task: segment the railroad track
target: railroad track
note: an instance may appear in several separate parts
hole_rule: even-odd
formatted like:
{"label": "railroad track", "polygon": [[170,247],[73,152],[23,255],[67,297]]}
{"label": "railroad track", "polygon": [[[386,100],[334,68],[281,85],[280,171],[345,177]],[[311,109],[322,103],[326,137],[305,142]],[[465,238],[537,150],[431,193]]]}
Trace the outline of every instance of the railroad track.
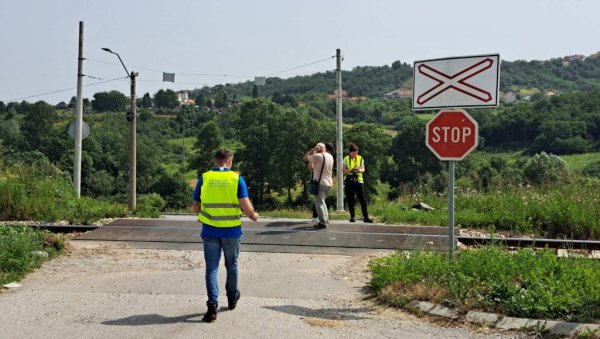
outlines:
{"label": "railroad track", "polygon": [[[473,237],[467,236],[457,236],[457,241],[467,246],[474,246],[485,245],[493,243],[509,247],[518,248],[525,247],[563,249],[590,250],[600,250],[600,241],[588,240],[551,239],[510,238]],[[97,229],[102,226],[84,225],[54,225],[40,224],[30,226],[37,229],[43,229],[58,233],[64,233],[85,232]]]}

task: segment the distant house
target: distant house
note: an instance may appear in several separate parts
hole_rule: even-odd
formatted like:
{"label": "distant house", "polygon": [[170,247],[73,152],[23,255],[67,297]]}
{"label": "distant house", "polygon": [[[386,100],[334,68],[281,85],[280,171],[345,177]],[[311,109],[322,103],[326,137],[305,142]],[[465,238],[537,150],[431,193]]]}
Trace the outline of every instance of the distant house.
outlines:
{"label": "distant house", "polygon": [[382,96],[386,99],[395,99],[412,98],[413,93],[412,90],[404,89],[399,89],[388,93],[386,93]]}
{"label": "distant house", "polygon": [[180,104],[184,104],[189,98],[188,96],[188,92],[184,90],[180,91],[177,91],[176,93],[178,100]]}
{"label": "distant house", "polygon": [[[333,94],[328,95],[328,98],[331,99],[336,99],[337,91],[336,89]],[[342,99],[346,99],[348,98],[347,93],[347,91],[346,90],[342,90]]]}
{"label": "distant house", "polygon": [[517,97],[515,93],[511,91],[508,91],[504,93],[504,101],[507,105],[508,104],[515,102],[517,99]]}
{"label": "distant house", "polygon": [[565,56],[563,59],[563,61],[567,61],[568,62],[576,60],[584,60],[585,58],[585,56],[583,55],[571,55],[569,56]]}

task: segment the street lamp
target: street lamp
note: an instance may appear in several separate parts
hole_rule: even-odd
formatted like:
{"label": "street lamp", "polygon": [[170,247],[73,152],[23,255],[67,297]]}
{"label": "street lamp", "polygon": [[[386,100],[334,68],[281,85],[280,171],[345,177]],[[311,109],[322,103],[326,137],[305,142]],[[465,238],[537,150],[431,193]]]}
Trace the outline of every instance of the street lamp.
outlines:
{"label": "street lamp", "polygon": [[138,73],[128,71],[119,54],[108,48],[101,48],[105,51],[116,55],[124,68],[130,81],[131,97],[130,110],[127,114],[127,119],[130,123],[129,142],[129,176],[128,199],[128,206],[131,211],[136,210],[136,96],[135,91],[136,81],[135,79]]}

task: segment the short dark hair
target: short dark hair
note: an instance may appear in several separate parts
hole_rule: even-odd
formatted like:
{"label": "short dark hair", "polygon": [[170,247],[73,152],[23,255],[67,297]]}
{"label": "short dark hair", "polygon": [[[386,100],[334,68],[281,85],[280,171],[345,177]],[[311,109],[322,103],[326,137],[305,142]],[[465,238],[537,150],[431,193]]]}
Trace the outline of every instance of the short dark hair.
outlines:
{"label": "short dark hair", "polygon": [[233,153],[227,149],[223,148],[224,149],[220,149],[215,152],[214,161],[219,164],[223,164],[227,162],[229,159],[233,157]]}
{"label": "short dark hair", "polygon": [[325,144],[326,148],[327,151],[332,153],[334,152],[334,148],[332,144],[331,143],[327,143]]}
{"label": "short dark hair", "polygon": [[358,146],[356,144],[352,143],[350,143],[349,146],[349,152],[359,151],[358,150]]}

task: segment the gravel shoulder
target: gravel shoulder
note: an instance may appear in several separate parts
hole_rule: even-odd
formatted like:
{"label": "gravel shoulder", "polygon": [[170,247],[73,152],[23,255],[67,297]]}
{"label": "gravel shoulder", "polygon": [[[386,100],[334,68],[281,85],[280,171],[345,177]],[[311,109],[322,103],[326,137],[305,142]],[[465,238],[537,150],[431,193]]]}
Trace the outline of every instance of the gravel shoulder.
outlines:
{"label": "gravel shoulder", "polygon": [[[0,294],[0,338],[57,338],[72,337],[101,338],[112,337],[185,338],[209,336],[215,338],[404,338],[517,338],[525,335],[512,332],[500,332],[453,323],[432,323],[396,309],[378,305],[364,290],[369,278],[367,267],[368,260],[385,252],[355,256],[275,253],[241,252],[240,257],[240,287],[242,297],[235,311],[226,310],[226,298],[222,296],[217,322],[210,324],[202,323],[201,318],[205,310],[204,265],[201,251],[137,249],[121,244],[92,244],[73,240],[69,253],[49,262],[20,282],[24,286]],[[220,271],[220,287],[224,288],[224,267]]]}

